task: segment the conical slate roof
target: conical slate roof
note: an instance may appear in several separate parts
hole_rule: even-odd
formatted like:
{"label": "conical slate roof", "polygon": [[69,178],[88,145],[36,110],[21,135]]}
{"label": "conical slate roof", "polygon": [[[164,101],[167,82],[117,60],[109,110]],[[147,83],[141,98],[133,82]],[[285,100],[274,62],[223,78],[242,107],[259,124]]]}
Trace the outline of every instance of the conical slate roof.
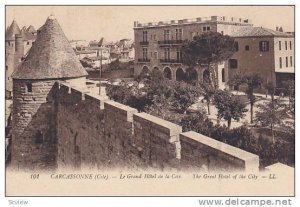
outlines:
{"label": "conical slate roof", "polygon": [[80,63],[67,39],[58,22],[53,16],[49,16],[45,24],[38,30],[37,38],[34,44],[29,51],[27,56],[22,63],[13,74],[12,77],[15,79],[52,79],[67,78],[80,77],[87,76],[87,73]]}
{"label": "conical slate roof", "polygon": [[15,34],[20,34],[21,31],[16,21],[14,19],[13,21],[9,28],[7,29],[5,39],[8,40],[15,40]]}
{"label": "conical slate roof", "polygon": [[26,31],[29,32],[36,32],[36,31],[34,27],[35,26],[30,25],[27,29]]}

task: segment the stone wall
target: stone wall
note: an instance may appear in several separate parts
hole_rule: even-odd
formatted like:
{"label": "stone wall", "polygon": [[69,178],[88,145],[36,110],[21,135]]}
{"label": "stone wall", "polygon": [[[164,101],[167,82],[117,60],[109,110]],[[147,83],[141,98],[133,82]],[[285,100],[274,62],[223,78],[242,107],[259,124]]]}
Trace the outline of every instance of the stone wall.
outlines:
{"label": "stone wall", "polygon": [[33,169],[40,168],[56,168],[57,141],[56,132],[56,120],[57,108],[56,106],[54,88],[55,81],[51,80],[46,81],[32,80],[14,80],[13,87],[14,94],[13,98],[12,123],[12,165],[22,168],[29,168]]}
{"label": "stone wall", "polygon": [[58,140],[58,167],[84,168],[88,167],[107,168],[137,169],[152,168],[166,170],[175,168],[183,170],[189,169],[224,170],[246,169],[253,170],[258,170],[259,161],[258,156],[204,136],[194,132],[186,132],[182,133],[182,127],[145,113],[138,113],[136,109],[124,105],[110,100],[103,100],[99,96],[90,94],[66,84],[61,84],[58,90],[57,134]]}
{"label": "stone wall", "polygon": [[248,152],[213,139],[197,133],[192,131],[180,133],[181,151],[181,167],[185,169],[193,169],[198,168],[211,171],[218,170],[224,170],[228,171],[237,170],[245,170],[258,171],[259,156],[258,156]]}

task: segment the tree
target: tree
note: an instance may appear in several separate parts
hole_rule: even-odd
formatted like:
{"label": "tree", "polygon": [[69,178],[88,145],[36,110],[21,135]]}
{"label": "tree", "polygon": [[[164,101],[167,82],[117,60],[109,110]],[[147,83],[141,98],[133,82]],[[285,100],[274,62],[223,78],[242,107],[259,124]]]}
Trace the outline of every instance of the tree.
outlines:
{"label": "tree", "polygon": [[180,113],[186,113],[186,111],[191,105],[195,103],[200,94],[200,91],[197,86],[195,86],[188,84],[184,82],[173,82],[174,88],[173,94],[171,102],[172,102],[172,106]]}
{"label": "tree", "polygon": [[295,81],[293,80],[286,80],[288,81],[283,81],[282,85],[283,87],[283,91],[284,95],[288,96],[289,98],[289,107],[292,107],[293,101],[296,101],[292,99],[296,98],[295,97]]}
{"label": "tree", "polygon": [[203,92],[202,90],[203,100],[207,101],[206,102],[208,111],[208,115],[210,115],[210,104],[212,100],[215,93],[215,90],[211,85],[207,84],[203,84],[201,85],[203,90]]}
{"label": "tree", "polygon": [[282,121],[288,117],[284,105],[280,99],[275,99],[277,100],[272,100],[266,103],[258,105],[259,111],[256,112],[256,115],[255,122],[263,127],[270,127],[272,135],[272,142],[275,143],[274,128],[274,126],[278,125],[282,125],[285,123]]}
{"label": "tree", "polygon": [[253,122],[253,110],[254,104],[256,100],[256,98],[254,94],[254,90],[259,87],[260,87],[262,82],[262,78],[257,74],[253,74],[255,75],[251,75],[245,76],[244,80],[247,85],[246,93],[250,103],[250,112],[251,120],[250,118],[251,125]]}
{"label": "tree", "polygon": [[235,43],[233,38],[227,35],[223,35],[217,32],[206,32],[199,36],[195,36],[192,41],[186,40],[182,46],[183,58],[183,62],[191,67],[200,66],[206,66],[210,73],[210,81],[213,87],[217,86],[215,70],[212,64],[216,64],[224,61],[228,59],[233,55],[236,50],[235,47]]}
{"label": "tree", "polygon": [[273,102],[274,98],[275,92],[276,89],[273,83],[271,82],[269,82],[264,85],[266,86],[264,86],[267,91],[268,92],[266,93],[271,95],[271,99]]}
{"label": "tree", "polygon": [[245,82],[244,78],[245,80],[245,75],[241,74],[243,73],[237,72],[239,73],[235,73],[232,78],[228,81],[228,85],[231,86],[235,87],[237,90],[238,93],[239,87]]}
{"label": "tree", "polygon": [[226,120],[227,122],[228,129],[230,129],[232,119],[238,121],[245,116],[244,112],[247,112],[246,105],[237,97],[230,93],[231,92],[225,91],[220,90],[218,91],[217,91],[214,97],[214,103],[218,111],[218,115],[217,113],[218,118],[222,118]]}
{"label": "tree", "polygon": [[181,121],[180,124],[183,128],[184,133],[185,132],[188,131],[192,131],[191,130],[196,132],[207,136],[211,136],[212,130],[213,132],[214,127],[213,123],[209,120],[204,110],[201,110],[196,113],[194,113],[187,115],[184,116]]}

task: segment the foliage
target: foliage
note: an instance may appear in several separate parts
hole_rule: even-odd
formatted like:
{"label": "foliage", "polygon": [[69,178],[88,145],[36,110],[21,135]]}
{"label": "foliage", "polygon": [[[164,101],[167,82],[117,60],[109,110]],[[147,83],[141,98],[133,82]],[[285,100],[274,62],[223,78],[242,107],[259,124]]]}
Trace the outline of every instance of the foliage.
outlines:
{"label": "foliage", "polygon": [[284,95],[289,97],[289,106],[288,104],[287,108],[293,117],[295,116],[295,81],[293,80],[286,80],[288,81],[284,81],[282,85],[283,85],[283,91]]}
{"label": "foliage", "polygon": [[244,83],[245,83],[245,75],[244,75],[240,72],[236,73],[235,73],[232,78],[228,81],[228,85],[231,86],[236,87],[238,90],[240,86]]}
{"label": "foliage", "polygon": [[275,91],[276,89],[273,83],[271,82],[269,82],[265,84],[264,87],[267,91],[267,93],[271,95],[271,99],[274,100]]}
{"label": "foliage", "polygon": [[253,74],[255,75],[249,75],[245,76],[244,80],[247,85],[246,93],[250,103],[250,107],[251,123],[253,123],[253,107],[256,100],[256,98],[254,94],[254,90],[259,87],[260,87],[262,83],[262,78],[257,74]]}
{"label": "foliage", "polygon": [[183,131],[190,131],[192,130],[198,133],[199,133],[203,134],[207,136],[211,136],[211,133],[213,128],[213,124],[208,118],[204,110],[200,110],[196,113],[184,116],[181,121],[180,123],[181,127],[182,125]]}
{"label": "foliage", "polygon": [[108,65],[107,70],[117,70],[128,69],[133,67],[133,62],[120,62],[119,59],[117,59],[113,61]]}
{"label": "foliage", "polygon": [[205,100],[207,105],[208,113],[209,116],[210,114],[210,104],[213,98],[215,93],[215,89],[209,84],[202,83],[204,84],[201,85],[202,89],[203,100]]}
{"label": "foliage", "polygon": [[183,45],[183,53],[184,63],[190,66],[194,66],[203,64],[208,65],[212,63],[219,63],[226,60],[232,56],[236,50],[234,44],[234,40],[232,37],[215,32],[206,32],[199,36],[195,36],[192,41],[186,41]]}
{"label": "foliage", "polygon": [[185,113],[186,111],[191,105],[195,103],[200,94],[200,89],[196,86],[191,85],[184,82],[173,82],[174,88],[174,89],[171,102],[173,107],[175,107],[179,113]]}
{"label": "foliage", "polygon": [[263,127],[270,127],[272,132],[272,135],[273,143],[275,143],[274,131],[274,127],[277,125],[282,125],[284,124],[283,120],[287,118],[287,112],[285,106],[280,99],[275,99],[277,100],[272,100],[266,103],[257,105],[259,109],[256,113],[256,115],[255,122]]}
{"label": "foliage", "polygon": [[218,111],[217,115],[219,119],[223,118],[224,119],[228,122],[228,128],[230,128],[232,119],[238,121],[245,116],[244,113],[247,112],[246,106],[239,98],[234,96],[230,92],[226,91],[218,90],[220,91],[217,91],[214,97],[214,103]]}
{"label": "foliage", "polygon": [[216,78],[214,67],[211,67],[211,64],[216,64],[224,61],[228,59],[233,55],[236,50],[235,47],[235,43],[233,38],[227,35],[223,35],[217,32],[207,32],[195,37],[191,40],[186,40],[182,46],[183,58],[183,63],[191,67],[192,68],[198,65],[206,65],[210,73],[210,82],[213,83],[213,87],[217,85]]}

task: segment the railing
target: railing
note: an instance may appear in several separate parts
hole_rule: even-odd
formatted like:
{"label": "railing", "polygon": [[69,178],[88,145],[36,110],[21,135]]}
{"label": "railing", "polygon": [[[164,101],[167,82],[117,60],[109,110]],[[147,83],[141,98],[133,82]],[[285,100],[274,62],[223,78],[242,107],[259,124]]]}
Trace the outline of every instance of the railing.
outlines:
{"label": "railing", "polygon": [[149,62],[150,62],[150,59],[143,58],[139,58],[138,61],[139,62],[146,62],[144,63]]}
{"label": "railing", "polygon": [[142,41],[141,40],[140,45],[149,45],[149,42],[147,41]]}
{"label": "railing", "polygon": [[182,60],[174,59],[160,59],[160,62],[163,63],[180,63],[178,64],[182,63]]}
{"label": "railing", "polygon": [[161,41],[158,41],[158,44],[162,45],[171,44],[182,44],[183,42],[183,40],[165,40]]}

